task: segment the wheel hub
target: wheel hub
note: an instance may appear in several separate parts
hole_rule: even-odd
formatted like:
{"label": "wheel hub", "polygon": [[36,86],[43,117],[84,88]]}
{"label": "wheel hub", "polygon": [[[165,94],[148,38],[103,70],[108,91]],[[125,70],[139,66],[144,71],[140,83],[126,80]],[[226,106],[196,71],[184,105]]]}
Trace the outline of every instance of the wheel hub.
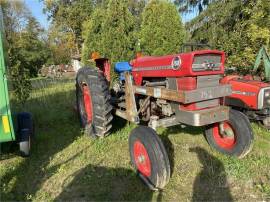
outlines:
{"label": "wheel hub", "polygon": [[214,139],[217,145],[222,148],[228,150],[230,150],[235,146],[236,142],[236,133],[234,132],[233,128],[229,122],[222,122],[224,123],[216,124],[213,128],[213,133]]}
{"label": "wheel hub", "polygon": [[232,138],[234,138],[234,133],[231,128],[226,128],[228,129],[225,129],[224,133],[225,131],[225,137],[230,138],[234,139]]}
{"label": "wheel hub", "polygon": [[149,156],[147,151],[144,145],[138,140],[134,142],[133,153],[136,166],[139,172],[143,175],[147,177],[151,176],[151,164]]}
{"label": "wheel hub", "polygon": [[142,155],[138,157],[138,159],[139,163],[143,163],[145,161],[145,157]]}

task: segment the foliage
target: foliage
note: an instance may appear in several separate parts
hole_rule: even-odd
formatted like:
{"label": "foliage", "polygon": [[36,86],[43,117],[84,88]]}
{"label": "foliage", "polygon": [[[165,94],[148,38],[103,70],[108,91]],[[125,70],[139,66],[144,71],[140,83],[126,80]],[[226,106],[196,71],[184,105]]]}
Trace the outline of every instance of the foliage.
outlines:
{"label": "foliage", "polygon": [[26,7],[23,2],[19,1],[0,1],[3,10],[3,14],[5,26],[5,30],[8,46],[7,51],[9,59],[8,65],[8,69],[12,80],[12,84],[14,89],[17,96],[17,99],[24,103],[29,95],[31,88],[28,78],[36,76],[39,69],[47,60],[51,56],[45,40],[41,37],[44,32],[41,28],[39,24]]}
{"label": "foliage", "polygon": [[37,73],[41,66],[46,63],[47,60],[50,56],[50,51],[47,46],[46,41],[40,39],[40,34],[43,30],[42,31],[39,24],[34,17],[29,17],[27,24],[25,28],[20,35],[19,40],[18,38],[15,42],[14,40],[14,45],[16,48],[16,53],[13,53],[18,55],[18,58],[23,66],[25,68],[29,70],[30,77],[34,77],[37,76]]}
{"label": "foliage", "polygon": [[198,10],[200,14],[211,2],[215,1],[213,0],[174,0],[174,2],[179,8],[179,12],[189,13],[190,12],[194,12],[194,10]]}
{"label": "foliage", "polygon": [[185,31],[183,26],[179,15],[175,6],[171,3],[165,1],[153,0],[146,7],[142,15],[142,23],[139,38],[140,44],[142,49],[146,54],[155,55],[159,55],[170,54],[179,52],[180,47],[184,40],[185,36]]}
{"label": "foliage", "polygon": [[16,97],[16,98],[21,104],[25,104],[26,100],[29,98],[30,94],[32,88],[31,83],[29,79],[29,71],[28,73],[27,69],[24,69],[19,60],[12,68],[10,72],[10,74],[12,78],[12,83]]}
{"label": "foliage", "polygon": [[78,54],[80,53],[80,49],[83,42],[82,37],[82,26],[83,22],[87,20],[91,14],[91,13],[93,9],[93,1],[85,0],[78,0],[62,1],[58,1],[44,0],[46,8],[45,10],[49,15],[55,28],[56,28],[63,33],[67,34],[72,37],[73,41],[72,40],[73,45],[71,51],[72,49],[73,54]]}
{"label": "foliage", "polygon": [[49,61],[47,61],[47,65],[57,64],[68,64],[70,61],[70,56],[73,54],[75,45],[75,39],[73,34],[71,33],[61,32],[61,31],[58,26],[52,25],[50,26],[48,33],[48,43],[51,53],[51,57]]}
{"label": "foliage", "polygon": [[190,32],[192,41],[208,43],[215,48],[223,50],[227,53],[228,59],[227,61],[228,65],[239,66],[242,71],[244,67],[249,67],[253,65],[257,53],[263,44],[269,48],[270,30],[270,2],[266,0],[250,1],[242,1],[226,0],[226,4],[222,1],[213,3],[203,12],[196,18],[187,24],[187,28]]}
{"label": "foliage", "polygon": [[113,62],[124,60],[130,60],[135,53],[134,49],[136,41],[135,40],[135,18],[129,10],[129,6],[128,1],[118,0],[110,0],[107,7],[98,7],[92,15],[90,20],[85,23],[84,28],[83,37],[85,41],[82,56],[85,64],[90,58],[91,53],[95,52],[99,52],[101,56],[109,58]]}
{"label": "foliage", "polygon": [[84,23],[84,29],[83,34],[84,44],[82,52],[82,61],[86,64],[90,60],[92,52],[97,52],[103,54],[104,54],[104,51],[102,45],[103,39],[103,35],[102,35],[105,30],[104,29],[103,23],[105,16],[106,11],[107,10],[102,7],[96,9],[93,13],[91,17],[91,19]]}
{"label": "foliage", "polygon": [[134,18],[129,10],[128,5],[128,0],[111,0],[108,5],[104,19],[103,25],[106,30],[102,33],[102,37],[103,43],[102,45],[105,56],[106,54],[112,61],[116,62],[115,61],[131,59],[134,54],[135,39],[134,38],[134,27],[135,25]]}

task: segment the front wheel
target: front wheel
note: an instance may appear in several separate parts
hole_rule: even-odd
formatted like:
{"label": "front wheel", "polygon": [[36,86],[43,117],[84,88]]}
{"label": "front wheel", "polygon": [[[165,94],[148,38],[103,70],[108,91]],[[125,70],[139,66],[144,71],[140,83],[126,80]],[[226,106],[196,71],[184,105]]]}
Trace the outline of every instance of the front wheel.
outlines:
{"label": "front wheel", "polygon": [[149,188],[153,190],[160,189],[164,188],[168,182],[170,177],[170,165],[168,156],[164,146],[162,142],[156,133],[153,129],[145,126],[139,126],[132,131],[129,138],[129,149],[132,163],[138,172],[143,181],[147,184]]}
{"label": "front wheel", "polygon": [[238,111],[231,109],[229,115],[229,120],[225,121],[221,124],[217,123],[210,126],[206,129],[205,134],[206,139],[210,146],[222,153],[228,155],[237,156],[238,158],[242,158],[250,152],[252,148],[253,138],[254,140],[252,129],[249,121],[246,116],[242,113]]}

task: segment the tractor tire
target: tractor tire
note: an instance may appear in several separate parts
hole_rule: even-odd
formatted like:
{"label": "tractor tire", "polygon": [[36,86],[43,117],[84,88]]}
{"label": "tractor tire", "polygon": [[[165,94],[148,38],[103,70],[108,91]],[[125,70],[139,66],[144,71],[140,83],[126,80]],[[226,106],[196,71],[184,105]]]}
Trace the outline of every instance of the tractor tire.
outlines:
{"label": "tractor tire", "polygon": [[247,117],[241,112],[231,109],[229,115],[229,120],[224,122],[224,126],[225,134],[221,134],[220,131],[219,124],[217,123],[210,126],[206,129],[205,134],[206,139],[208,143],[211,147],[224,154],[239,157],[237,158],[242,158],[248,154],[251,150],[253,145],[254,135],[249,121]]}
{"label": "tractor tire", "polygon": [[22,112],[17,115],[18,128],[17,133],[17,140],[19,144],[19,148],[21,156],[26,157],[30,156],[31,145],[34,137],[34,129],[32,116],[30,113]]}
{"label": "tractor tire", "polygon": [[130,135],[129,140],[129,149],[131,160],[133,165],[136,169],[139,175],[146,185],[152,190],[163,189],[169,181],[171,172],[170,169],[170,164],[167,152],[162,142],[155,131],[152,128],[144,126],[139,126],[133,130]]}
{"label": "tractor tire", "polygon": [[104,137],[108,135],[112,126],[111,122],[113,118],[111,111],[112,111],[112,107],[110,103],[109,85],[103,74],[99,72],[96,68],[85,67],[80,69],[79,70],[76,77],[76,87],[77,107],[81,124],[84,130],[84,133],[92,137]]}

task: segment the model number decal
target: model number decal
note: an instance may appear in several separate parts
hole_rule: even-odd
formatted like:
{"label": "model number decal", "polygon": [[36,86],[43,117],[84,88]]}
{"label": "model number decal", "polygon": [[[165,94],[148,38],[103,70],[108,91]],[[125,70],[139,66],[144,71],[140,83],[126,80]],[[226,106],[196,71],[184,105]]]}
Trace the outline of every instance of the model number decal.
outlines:
{"label": "model number decal", "polygon": [[202,91],[201,94],[201,98],[204,99],[212,99],[214,97],[213,94],[212,90],[204,90],[206,91]]}
{"label": "model number decal", "polygon": [[237,91],[232,91],[233,94],[235,94],[247,96],[254,96],[257,94],[253,92],[249,92]]}

